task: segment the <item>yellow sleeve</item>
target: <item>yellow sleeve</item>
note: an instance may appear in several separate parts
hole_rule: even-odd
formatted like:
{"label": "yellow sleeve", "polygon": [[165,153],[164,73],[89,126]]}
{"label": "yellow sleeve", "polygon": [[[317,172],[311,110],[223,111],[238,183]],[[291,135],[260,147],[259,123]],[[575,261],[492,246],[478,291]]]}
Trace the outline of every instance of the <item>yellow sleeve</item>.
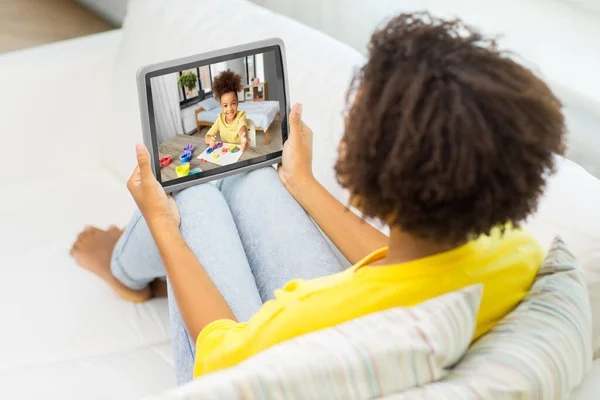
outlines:
{"label": "yellow sleeve", "polygon": [[194,378],[201,376],[207,371],[213,371],[224,368],[230,367],[249,357],[250,353],[250,349],[248,346],[248,341],[247,323],[238,323],[232,320],[226,319],[214,321],[203,329],[198,336],[196,343],[196,355],[194,370]]}
{"label": "yellow sleeve", "polygon": [[209,130],[206,135],[209,136],[216,136],[220,129],[220,126],[219,122],[220,120],[218,116],[217,119],[213,124]]}

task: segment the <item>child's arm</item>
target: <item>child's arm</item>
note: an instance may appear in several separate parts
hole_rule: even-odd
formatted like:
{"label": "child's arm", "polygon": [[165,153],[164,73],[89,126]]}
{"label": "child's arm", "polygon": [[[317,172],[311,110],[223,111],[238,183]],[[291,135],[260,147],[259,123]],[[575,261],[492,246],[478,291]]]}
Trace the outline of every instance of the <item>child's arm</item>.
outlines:
{"label": "child's arm", "polygon": [[241,151],[244,152],[248,147],[248,131],[246,126],[245,125],[240,128],[239,133],[241,141]]}
{"label": "child's arm", "polygon": [[205,144],[209,145],[210,147],[214,147],[216,144],[216,136],[220,129],[219,121],[219,117],[213,124],[207,133],[205,137]]}
{"label": "child's arm", "polygon": [[241,141],[241,151],[244,152],[248,147],[248,122],[246,114],[244,112],[240,118],[239,125],[240,127],[238,133],[240,137]]}

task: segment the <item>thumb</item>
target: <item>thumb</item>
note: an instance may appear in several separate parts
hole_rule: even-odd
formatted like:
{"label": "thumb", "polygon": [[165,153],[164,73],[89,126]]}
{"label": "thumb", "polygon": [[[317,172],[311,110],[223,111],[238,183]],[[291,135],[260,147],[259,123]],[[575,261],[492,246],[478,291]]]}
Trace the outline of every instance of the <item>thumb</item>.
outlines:
{"label": "thumb", "polygon": [[136,144],[136,155],[139,168],[140,174],[142,180],[146,179],[152,176],[152,172],[150,164],[150,156],[148,151],[145,145],[141,144]]}
{"label": "thumb", "polygon": [[290,115],[290,130],[293,135],[300,135],[302,128],[302,106],[300,103],[296,103],[292,108]]}

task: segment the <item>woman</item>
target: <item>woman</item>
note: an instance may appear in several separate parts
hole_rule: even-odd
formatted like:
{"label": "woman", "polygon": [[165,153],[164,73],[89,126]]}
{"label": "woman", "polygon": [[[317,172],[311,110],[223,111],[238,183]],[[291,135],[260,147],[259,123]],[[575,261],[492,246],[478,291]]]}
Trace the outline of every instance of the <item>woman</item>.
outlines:
{"label": "woman", "polygon": [[[527,293],[545,256],[533,237],[517,227],[535,208],[547,175],[554,168],[554,154],[563,152],[564,123],[558,100],[537,76],[496,49],[495,43],[457,21],[445,21],[419,14],[398,16],[372,36],[368,63],[362,68],[348,116],[336,170],[339,181],[350,191],[352,203],[366,216],[387,222],[391,230],[389,238],[365,223],[332,197],[311,175],[312,133],[301,121],[301,106],[295,104],[290,115],[290,136],[284,147],[282,164],[277,173],[270,167],[223,180],[217,185],[199,185],[168,197],[151,173],[149,155],[144,146],[137,146],[138,165],[127,185],[140,210],[122,235],[115,228],[104,231],[92,228],[81,233],[72,253],[82,266],[97,274],[127,299],[144,299],[150,295],[149,283],[166,273],[169,283],[169,295],[178,382],[234,365],[277,343],[377,311],[399,306],[409,306],[474,283],[483,283],[484,289],[474,340],[482,336],[517,305]],[[346,269],[312,221],[309,215],[354,267]]]}

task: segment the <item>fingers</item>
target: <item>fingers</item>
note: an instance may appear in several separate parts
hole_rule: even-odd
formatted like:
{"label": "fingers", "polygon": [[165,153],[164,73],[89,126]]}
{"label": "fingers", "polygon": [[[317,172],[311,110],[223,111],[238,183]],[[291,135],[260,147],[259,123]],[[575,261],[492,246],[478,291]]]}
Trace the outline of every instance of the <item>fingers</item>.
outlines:
{"label": "fingers", "polygon": [[290,132],[292,136],[296,136],[301,134],[302,130],[302,106],[300,103],[296,103],[292,108],[290,115]]}
{"label": "fingers", "polygon": [[142,144],[136,144],[136,153],[139,169],[140,176],[141,180],[148,179],[146,178],[152,177],[152,172],[150,164],[150,156],[148,151],[146,147]]}

